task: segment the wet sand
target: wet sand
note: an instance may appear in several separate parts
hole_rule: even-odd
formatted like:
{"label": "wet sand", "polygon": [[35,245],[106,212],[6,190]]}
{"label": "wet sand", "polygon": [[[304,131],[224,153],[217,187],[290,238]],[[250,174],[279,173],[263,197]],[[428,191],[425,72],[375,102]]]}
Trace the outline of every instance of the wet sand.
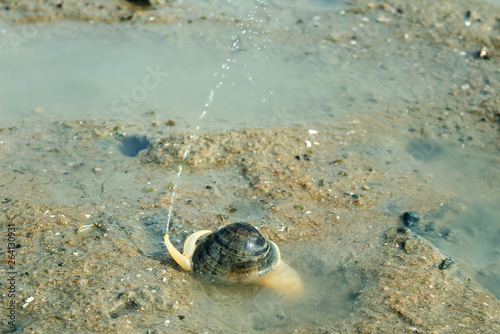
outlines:
{"label": "wet sand", "polygon": [[[245,217],[267,237],[282,247],[283,257],[303,275],[309,294],[297,305],[288,306],[287,301],[269,292],[260,298],[259,290],[251,290],[245,300],[263,299],[261,307],[273,302],[283,309],[273,320],[258,318],[240,331],[257,330],[263,321],[265,332],[320,332],[329,331],[352,332],[412,332],[496,332],[500,319],[500,301],[473,281],[464,264],[458,263],[443,271],[438,267],[446,257],[435,245],[404,227],[399,217],[404,211],[411,210],[423,214],[451,200],[451,194],[436,191],[431,183],[422,181],[418,173],[382,168],[384,164],[398,161],[400,157],[388,155],[382,159],[371,152],[384,148],[384,138],[376,133],[392,131],[384,124],[358,118],[339,125],[315,125],[284,128],[258,128],[206,134],[193,140],[183,133],[165,137],[166,128],[150,136],[151,148],[142,151],[135,157],[125,157],[115,148],[117,127],[128,133],[145,133],[146,128],[94,121],[45,124],[36,129],[21,127],[3,129],[2,162],[18,150],[43,164],[53,164],[54,170],[2,170],[2,216],[3,224],[12,223],[16,227],[19,276],[18,286],[19,306],[34,296],[32,301],[18,312],[18,329],[22,332],[44,332],[61,329],[118,332],[230,332],[245,314],[245,308],[231,320],[206,317],[211,310],[203,305],[214,303],[225,313],[238,303],[239,293],[229,294],[221,305],[206,297],[211,288],[200,285],[190,273],[181,271],[167,253],[162,241],[171,195],[168,182],[176,182],[177,165],[182,164],[185,174],[179,185],[170,229],[178,248],[187,234],[199,229],[214,229]],[[96,199],[93,204],[70,206],[57,205],[44,185],[62,177],[74,178],[81,184],[95,182],[97,187],[82,190],[83,197]],[[128,194],[107,191],[106,179],[130,173],[135,177],[124,180]],[[70,157],[75,163],[67,171],[56,166],[61,157]],[[188,143],[193,146],[187,160],[181,157]],[[323,291],[321,281],[332,285]],[[315,136],[308,133],[310,127],[318,131]],[[170,181],[161,179],[162,174],[169,175]],[[304,140],[315,143],[308,149]],[[59,149],[50,148],[49,141]],[[224,289],[214,294],[224,295]],[[25,167],[34,165],[24,161]]]}
{"label": "wet sand", "polygon": [[[140,124],[95,120],[19,124],[0,129],[0,183],[2,240],[6,240],[8,223],[16,228],[16,328],[2,312],[1,327],[4,332],[210,333],[246,332],[299,333],[401,333],[497,333],[500,329],[500,301],[474,280],[470,265],[458,260],[447,269],[439,267],[449,256],[440,246],[444,236],[403,226],[400,216],[407,211],[418,212],[425,222],[426,214],[447,207],[456,210],[456,194],[442,187],[425,172],[427,164],[457,149],[474,159],[484,152],[492,160],[484,174],[493,190],[498,186],[499,81],[497,52],[488,53],[488,59],[475,57],[482,46],[498,50],[498,9],[488,13],[485,7],[471,10],[470,17],[480,17],[480,26],[492,29],[464,29],[462,14],[446,1],[436,11],[430,3],[416,9],[401,3],[371,4],[358,0],[348,15],[390,16],[403,39],[422,38],[447,50],[466,49],[471,75],[444,96],[399,106],[374,105],[370,113],[358,109],[357,114],[333,121],[284,127],[253,128],[205,133],[189,132],[166,124],[168,119],[153,123],[147,118]],[[294,305],[267,289],[252,287],[216,287],[203,285],[172,261],[162,241],[175,183],[174,211],[169,230],[178,249],[187,235],[196,230],[213,229],[235,221],[248,221],[281,247],[283,258],[302,274],[308,294]],[[12,20],[55,20],[56,8],[39,17],[11,7]],[[7,269],[2,268],[2,311],[11,303],[5,290]],[[120,10],[106,12],[117,22]],[[181,165],[183,170],[181,178],[176,178]],[[8,255],[6,242],[1,251]]]}

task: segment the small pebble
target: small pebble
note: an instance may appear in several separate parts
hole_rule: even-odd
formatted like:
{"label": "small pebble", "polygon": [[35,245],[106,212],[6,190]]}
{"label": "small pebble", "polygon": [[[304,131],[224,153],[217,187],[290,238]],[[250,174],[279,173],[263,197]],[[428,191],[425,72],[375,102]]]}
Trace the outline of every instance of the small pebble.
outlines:
{"label": "small pebble", "polygon": [[339,165],[347,163],[344,161],[346,160],[341,159],[337,159],[331,162],[331,163],[335,165]]}
{"label": "small pebble", "polygon": [[482,59],[486,59],[488,60],[490,59],[492,54],[487,48],[488,47],[483,46],[477,54],[477,57]]}
{"label": "small pebble", "polygon": [[305,154],[301,155],[297,155],[294,157],[298,160],[301,160],[301,158],[305,158],[303,159],[309,161],[312,159],[310,155],[308,154]]}
{"label": "small pebble", "polygon": [[401,218],[405,227],[410,227],[408,228],[415,227],[420,220],[420,216],[415,212],[409,211],[403,214]]}
{"label": "small pebble", "polygon": [[445,258],[441,263],[438,268],[441,270],[444,270],[449,268],[454,264],[454,260],[451,258]]}

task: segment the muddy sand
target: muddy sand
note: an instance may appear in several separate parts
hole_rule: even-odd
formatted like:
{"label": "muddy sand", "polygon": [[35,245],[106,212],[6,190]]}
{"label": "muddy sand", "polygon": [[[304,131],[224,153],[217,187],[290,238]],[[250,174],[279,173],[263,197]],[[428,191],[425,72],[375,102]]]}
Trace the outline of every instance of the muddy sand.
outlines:
{"label": "muddy sand", "polygon": [[[19,332],[82,331],[109,332],[198,332],[221,333],[234,331],[296,332],[496,332],[500,321],[500,301],[471,279],[466,265],[459,263],[440,271],[439,266],[447,257],[431,241],[404,227],[399,216],[408,209],[424,215],[453,201],[452,194],[438,192],[415,171],[408,172],[404,160],[412,158],[407,152],[388,152],[380,159],[380,152],[387,149],[383,136],[373,134],[392,130],[383,124],[358,118],[341,125],[312,125],[318,134],[310,135],[308,127],[246,129],[201,135],[193,139],[184,133],[172,134],[169,127],[159,130],[100,121],[65,122],[3,128],[2,161],[12,169],[2,168],[2,224],[5,237],[7,223],[16,227],[16,288],[18,307],[15,330]],[[202,285],[172,261],[162,242],[172,190],[179,164],[183,166],[184,176],[178,186],[170,232],[179,247],[187,234],[200,229],[216,229],[220,226],[244,219],[260,229],[263,235],[279,244],[286,260],[302,274],[308,292],[305,299],[291,305],[270,290],[240,287],[224,289]],[[132,157],[124,155],[124,134],[148,134],[152,145]],[[71,179],[73,192],[53,194],[48,184],[64,183]],[[183,161],[182,156],[187,145],[192,145],[189,156]],[[80,200],[87,204],[63,205],[57,203]],[[407,123],[406,115],[392,123]],[[8,299],[3,293],[2,308],[6,308]],[[3,330],[12,330],[4,317]],[[307,148],[304,140],[310,140],[314,146]],[[408,135],[420,140],[420,134]]]}
{"label": "muddy sand", "polygon": [[[491,51],[498,47],[498,10],[489,16],[483,7],[480,17],[492,30],[465,32],[462,38],[452,38],[433,25],[432,17],[421,22],[418,29],[431,29],[420,37],[449,49],[467,44],[471,66],[468,88],[459,86],[442,97],[403,106],[375,106],[373,110],[333,121],[283,127],[253,128],[205,133],[189,132],[172,125],[167,119],[154,123],[146,116],[141,124],[100,120],[26,123],[0,128],[0,177],[2,254],[7,258],[16,255],[12,268],[2,266],[1,331],[8,333],[91,332],[104,333],[375,333],[496,333],[500,331],[500,303],[496,296],[475,281],[469,263],[455,260],[440,247],[444,234],[420,229],[426,221],[454,217],[466,210],[456,194],[442,187],[425,172],[428,163],[458,149],[473,162],[490,159],[489,170],[477,170],[488,179],[492,189],[498,188],[499,87],[498,56],[491,52],[486,60],[473,54],[484,44]],[[173,203],[170,231],[174,244],[180,249],[186,236],[196,230],[216,228],[237,221],[247,221],[279,245],[284,259],[301,273],[306,289],[306,297],[292,304],[270,289],[252,286],[214,286],[201,284],[189,273],[181,270],[166,251],[163,240],[169,209]],[[50,20],[75,17],[66,0],[61,9],[52,1],[36,2],[51,8],[42,16],[26,2],[3,2],[12,20]],[[354,3],[352,15],[360,11],[394,16],[403,28],[424,15],[419,8],[404,7],[401,3],[370,4],[360,1]],[[415,224],[404,224],[400,217],[407,211],[417,212],[423,220]],[[9,324],[8,309],[14,299],[16,325]],[[440,13],[451,13],[445,20],[454,21],[453,7],[442,6]],[[118,21],[123,6],[106,14]],[[15,247],[8,249],[8,237],[15,238]],[[10,298],[8,289],[14,289],[15,299]],[[69,7],[67,14],[53,14]]]}

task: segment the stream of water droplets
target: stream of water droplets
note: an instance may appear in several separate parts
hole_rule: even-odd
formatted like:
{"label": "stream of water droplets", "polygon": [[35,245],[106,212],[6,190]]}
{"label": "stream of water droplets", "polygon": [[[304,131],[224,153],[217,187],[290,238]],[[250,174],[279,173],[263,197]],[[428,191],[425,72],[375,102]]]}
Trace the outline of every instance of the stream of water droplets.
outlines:
{"label": "stream of water droplets", "polygon": [[[251,43],[251,45],[259,51],[265,49],[271,39],[265,35],[270,33],[270,29],[264,29],[263,26],[264,19],[259,19],[256,17],[259,9],[265,11],[267,7],[267,3],[262,0],[256,0],[256,4],[248,13],[246,17],[239,17],[237,25],[242,36]],[[211,89],[207,100],[201,113],[198,118],[199,120],[196,126],[196,131],[200,131],[200,123],[208,113],[214,99],[216,91],[222,87],[227,74],[230,69],[232,64],[236,63],[237,56],[240,51],[240,42],[241,40],[239,36],[231,36],[232,41],[229,47],[232,56],[226,59],[221,66],[222,71],[215,71],[214,76],[220,78],[219,82]],[[181,178],[183,165],[179,164],[176,179],[172,191],[168,213],[166,232],[168,235],[176,194],[176,190]],[[188,157],[192,145],[188,145],[188,147],[183,154],[183,161]],[[252,37],[256,37],[260,35],[264,36],[260,44],[254,42]],[[253,77],[250,73],[245,73],[248,79],[253,85]],[[193,134],[189,138],[194,141],[197,135]],[[267,14],[267,18],[271,19],[271,15]],[[232,1],[228,0],[228,5]],[[265,59],[269,59],[268,55]]]}

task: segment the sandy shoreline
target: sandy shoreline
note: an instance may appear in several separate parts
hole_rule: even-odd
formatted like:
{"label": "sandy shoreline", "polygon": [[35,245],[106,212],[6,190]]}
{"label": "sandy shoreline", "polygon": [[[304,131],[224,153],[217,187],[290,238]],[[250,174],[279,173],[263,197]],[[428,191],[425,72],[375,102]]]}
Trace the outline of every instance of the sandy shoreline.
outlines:
{"label": "sandy shoreline", "polygon": [[[315,125],[318,134],[310,135],[307,127],[245,129],[204,135],[194,140],[185,135],[150,137],[152,147],[142,151],[134,158],[112,154],[116,131],[143,133],[145,127],[96,121],[46,124],[34,132],[21,126],[2,131],[5,145],[20,145],[18,139],[31,132],[33,140],[25,144],[23,151],[44,165],[76,152],[74,167],[65,172],[53,165],[54,170],[4,171],[1,197],[16,193],[19,199],[5,198],[2,203],[3,221],[16,225],[20,247],[16,250],[22,270],[18,287],[21,300],[34,299],[17,315],[23,332],[56,330],[61,327],[113,332],[154,330],[166,333],[165,320],[178,332],[227,332],[236,323],[212,320],[205,315],[210,311],[199,305],[209,302],[203,289],[189,273],[182,272],[166,253],[162,240],[171,194],[168,184],[176,181],[176,167],[181,163],[185,173],[178,190],[171,229],[178,247],[190,231],[222,226],[250,213],[252,222],[266,236],[280,245],[287,260],[301,272],[311,290],[310,295],[297,306],[289,306],[274,295],[266,295],[266,303],[274,302],[285,308],[278,322],[257,318],[266,331],[285,332],[294,329],[304,332],[336,331],[345,332],[400,331],[459,332],[463,330],[495,332],[500,320],[499,301],[472,280],[461,262],[444,271],[437,268],[446,257],[429,241],[404,228],[399,215],[410,209],[423,214],[451,200],[450,194],[440,193],[414,173],[380,170],[379,158],[366,159],[370,147],[383,146],[383,140],[374,129],[385,130],[383,124],[357,119],[338,125]],[[40,191],[62,172],[84,184],[93,182],[104,185],[84,189],[81,197],[97,199],[94,204],[67,206],[40,203],[52,202],[50,191]],[[107,191],[105,180],[124,171],[134,176],[127,181],[127,203],[119,194]],[[348,295],[339,305],[345,312],[334,312],[312,322],[318,304],[335,309],[341,292]],[[187,145],[192,145],[191,153],[184,162],[178,157]],[[331,295],[314,287],[329,281]],[[296,320],[298,309],[312,313]],[[95,227],[77,233],[79,227],[98,223]],[[311,140],[318,144],[308,149],[303,140]],[[53,142],[59,149],[54,153],[46,142]],[[255,330],[256,323],[252,323],[240,331]],[[9,161],[7,150],[3,150],[3,161]],[[350,310],[348,318],[338,316]],[[107,162],[99,157],[111,156]],[[96,173],[96,160],[101,162]],[[305,154],[311,158],[296,158]],[[42,174],[53,174],[44,179]]]}

